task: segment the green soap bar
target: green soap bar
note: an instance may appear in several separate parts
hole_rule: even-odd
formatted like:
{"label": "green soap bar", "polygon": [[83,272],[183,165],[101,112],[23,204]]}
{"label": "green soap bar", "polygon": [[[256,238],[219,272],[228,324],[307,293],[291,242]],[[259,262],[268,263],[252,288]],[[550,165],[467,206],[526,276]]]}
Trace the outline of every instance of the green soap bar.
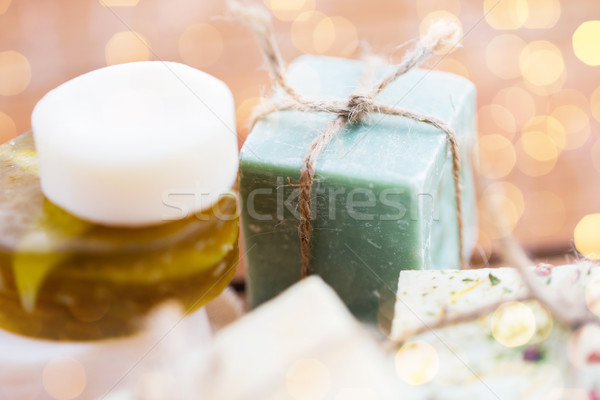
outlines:
{"label": "green soap bar", "polygon": [[[340,132],[317,160],[313,204],[315,212],[311,268],[331,285],[356,316],[367,321],[376,321],[380,304],[386,304],[395,297],[400,271],[406,269],[438,269],[458,267],[458,237],[450,152],[444,132],[425,124],[401,117],[373,114],[369,120]],[[247,254],[250,305],[254,307],[273,297],[300,279],[301,264],[298,225],[298,181],[304,156],[310,143],[336,117],[330,114],[287,111],[272,114],[256,124],[241,150],[240,187],[243,210],[242,218],[244,243]],[[449,123],[456,130],[461,148],[464,222],[463,254],[468,258],[475,244],[477,233],[475,197],[472,170],[473,157],[476,141],[475,118],[475,86],[464,78],[441,72],[417,69],[409,72],[387,87],[377,98],[377,102],[435,116]],[[301,56],[290,66],[288,77],[289,83],[305,96],[324,98],[345,98],[357,88],[363,74],[363,63],[352,60],[314,56]],[[377,74],[381,78],[391,71],[391,66],[382,66]]]}

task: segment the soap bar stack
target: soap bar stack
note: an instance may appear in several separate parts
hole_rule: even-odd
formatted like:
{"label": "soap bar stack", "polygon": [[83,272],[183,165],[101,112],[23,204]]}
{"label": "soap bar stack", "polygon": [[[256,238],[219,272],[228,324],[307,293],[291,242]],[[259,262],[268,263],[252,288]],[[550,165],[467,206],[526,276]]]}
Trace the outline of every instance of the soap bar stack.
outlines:
{"label": "soap bar stack", "polygon": [[[182,400],[202,398],[208,400],[351,399],[373,399],[392,400],[401,398],[408,385],[402,383],[395,374],[393,363],[378,346],[373,336],[350,315],[344,305],[329,286],[317,277],[310,277],[220,331],[209,346],[199,349],[191,342],[183,354],[169,363],[161,363],[152,375],[153,380],[141,381],[135,388],[115,394],[106,400],[127,400],[153,398],[171,398]],[[168,334],[158,346],[168,346],[171,339]],[[142,397],[140,393],[152,393],[152,397]]]}
{"label": "soap bar stack", "polygon": [[[192,342],[174,362],[163,362],[134,388],[117,393],[109,400],[124,400],[162,398],[195,399],[201,394],[203,399],[255,400],[272,399],[412,399],[416,400],[509,399],[593,399],[600,382],[600,366],[597,362],[599,326],[592,324],[586,325],[573,334],[557,323],[543,306],[533,301],[519,302],[514,300],[523,295],[525,287],[516,270],[509,268],[488,268],[476,270],[405,271],[401,272],[392,339],[398,339],[423,324],[434,324],[441,316],[470,312],[481,306],[502,301],[507,302],[489,316],[404,338],[402,342],[379,341],[352,317],[335,293],[317,276],[303,280],[219,332],[208,346],[198,350]],[[551,270],[535,271],[535,281],[552,293],[570,291],[578,300],[599,298],[600,268],[589,264],[557,266]],[[573,387],[569,378],[570,362],[574,363],[579,375],[578,387]],[[158,346],[169,348],[178,339],[167,336]],[[154,396],[143,397],[140,393],[150,393]]]}
{"label": "soap bar stack", "polygon": [[[445,133],[430,126],[406,118],[373,114],[367,122],[349,127],[337,135],[317,160],[315,182],[312,187],[314,210],[311,269],[330,284],[355,315],[364,320],[376,321],[380,303],[394,298],[400,270],[409,269],[434,269],[458,267],[460,251],[468,258],[476,239],[476,215],[471,162],[476,136],[474,127],[475,91],[473,84],[460,77],[437,71],[412,70],[387,87],[377,98],[377,102],[434,116],[449,123],[457,133],[462,160],[464,247],[459,249],[451,158]],[[304,157],[312,140],[323,131],[335,116],[330,114],[288,111],[271,114],[257,123],[242,148],[240,167],[240,191],[243,207],[243,237],[247,253],[250,303],[254,307],[273,297],[300,279],[301,261],[298,234],[298,181]],[[303,55],[291,65],[287,76],[289,84],[310,98],[346,98],[359,86],[365,66],[359,61]],[[379,68],[377,77],[381,78],[391,72],[391,66]]]}

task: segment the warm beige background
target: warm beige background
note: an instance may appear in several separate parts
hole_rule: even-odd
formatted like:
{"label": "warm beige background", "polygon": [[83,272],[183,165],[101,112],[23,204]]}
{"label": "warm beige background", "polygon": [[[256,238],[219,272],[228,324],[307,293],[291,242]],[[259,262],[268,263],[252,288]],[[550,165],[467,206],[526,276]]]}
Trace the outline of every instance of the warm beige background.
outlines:
{"label": "warm beige background", "polygon": [[[290,60],[304,52],[351,57],[359,56],[359,39],[369,43],[373,50],[397,61],[403,52],[395,47],[416,36],[421,26],[436,15],[459,18],[465,33],[464,47],[446,57],[433,60],[428,66],[465,75],[477,84],[479,91],[479,110],[482,174],[499,180],[496,186],[505,189],[501,199],[518,238],[531,250],[542,256],[573,249],[573,230],[585,215],[600,212],[600,67],[592,64],[600,64],[600,22],[587,24],[573,37],[579,26],[586,21],[600,18],[600,1],[534,0],[264,0],[274,12],[277,33],[285,58]],[[34,104],[45,92],[64,81],[87,71],[113,63],[144,59],[175,60],[200,68],[224,80],[235,93],[241,138],[247,134],[244,124],[262,89],[268,83],[257,51],[247,31],[234,22],[219,18],[225,14],[224,0],[104,0],[106,7],[97,0],[0,0],[0,143],[30,128],[29,117]],[[600,236],[600,223],[592,223],[581,228],[585,237]],[[483,253],[490,253],[490,236],[484,226],[481,241]]]}

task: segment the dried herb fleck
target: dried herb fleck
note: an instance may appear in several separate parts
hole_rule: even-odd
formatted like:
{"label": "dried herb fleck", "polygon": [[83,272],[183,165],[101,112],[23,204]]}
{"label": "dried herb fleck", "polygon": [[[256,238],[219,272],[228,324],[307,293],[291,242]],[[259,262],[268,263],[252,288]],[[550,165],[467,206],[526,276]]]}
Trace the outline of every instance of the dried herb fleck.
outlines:
{"label": "dried herb fleck", "polygon": [[491,273],[490,272],[488,276],[492,286],[494,286],[500,283],[501,281],[500,279],[495,276]]}

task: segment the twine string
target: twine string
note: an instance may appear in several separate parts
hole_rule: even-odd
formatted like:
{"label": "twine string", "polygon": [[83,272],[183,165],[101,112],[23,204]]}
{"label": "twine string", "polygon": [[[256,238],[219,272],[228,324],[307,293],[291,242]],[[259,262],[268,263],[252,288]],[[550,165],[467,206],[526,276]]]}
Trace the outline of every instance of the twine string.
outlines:
{"label": "twine string", "polygon": [[311,197],[317,159],[333,138],[347,127],[364,122],[370,114],[381,114],[404,117],[433,126],[445,133],[452,157],[452,175],[454,183],[458,237],[458,256],[461,267],[465,265],[463,253],[463,214],[461,198],[462,190],[459,145],[456,134],[448,124],[436,117],[400,108],[377,103],[375,99],[386,87],[400,77],[426,60],[434,54],[457,44],[460,37],[459,27],[452,22],[442,20],[432,23],[428,31],[417,43],[414,48],[406,52],[402,60],[392,72],[370,88],[359,88],[346,99],[313,99],[303,96],[288,84],[285,75],[285,67],[274,37],[269,13],[261,7],[245,5],[233,0],[228,3],[230,11],[249,27],[253,31],[271,79],[285,94],[284,98],[264,102],[255,109],[252,117],[251,128],[258,121],[272,113],[282,111],[323,112],[336,115],[320,135],[313,139],[305,154],[300,173],[299,188],[299,205],[300,219],[298,229],[301,251],[301,277],[305,278],[314,272],[310,269],[311,255],[311,243],[313,228],[312,198]]}

